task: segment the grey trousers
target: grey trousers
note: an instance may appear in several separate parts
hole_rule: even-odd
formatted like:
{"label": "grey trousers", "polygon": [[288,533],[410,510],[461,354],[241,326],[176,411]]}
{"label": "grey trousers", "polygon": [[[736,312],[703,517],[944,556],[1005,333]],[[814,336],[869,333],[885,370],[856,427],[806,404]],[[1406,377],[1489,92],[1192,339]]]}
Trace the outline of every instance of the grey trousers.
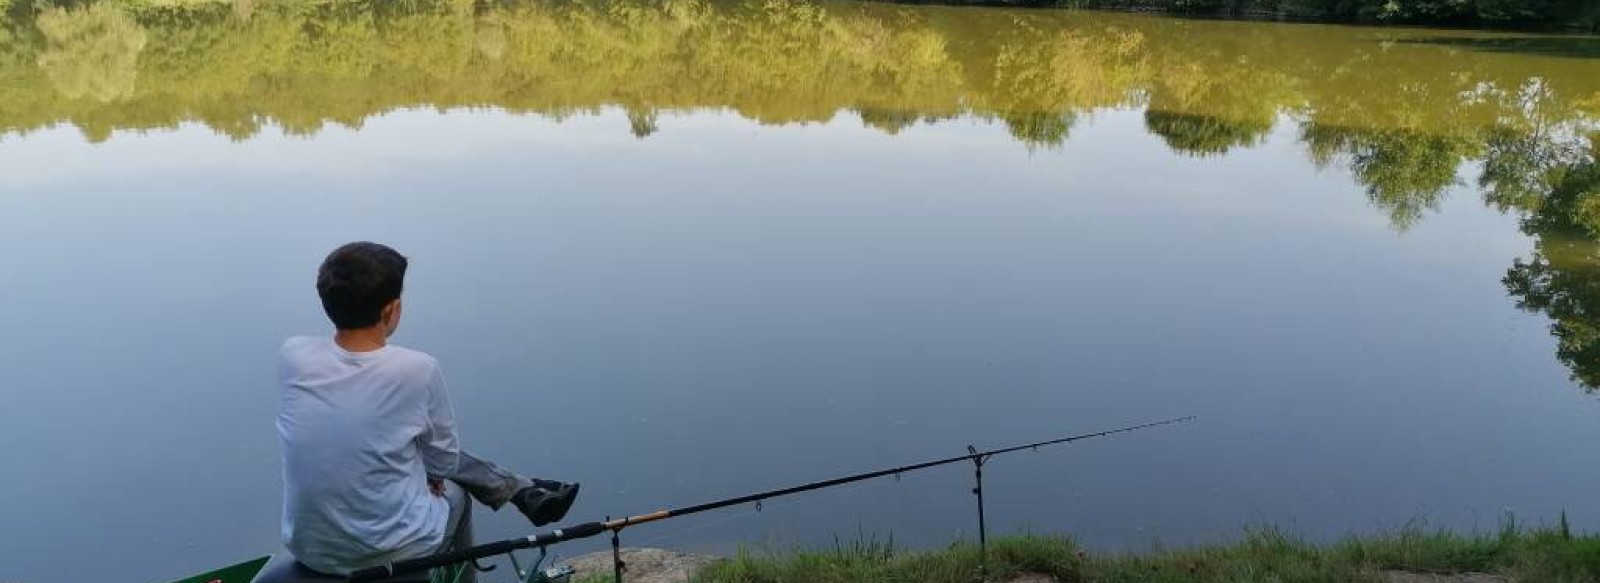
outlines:
{"label": "grey trousers", "polygon": [[[456,473],[446,477],[445,495],[450,507],[450,515],[440,547],[433,552],[440,553],[463,549],[473,546],[471,501],[468,496],[496,511],[505,504],[519,491],[526,487],[533,485],[532,481],[490,462],[463,451],[460,456]],[[461,583],[475,583],[476,570],[468,567],[457,581]]]}
{"label": "grey trousers", "polygon": [[[462,452],[456,472],[447,476],[444,491],[450,512],[441,544],[429,554],[434,554],[467,548],[473,545],[471,501],[475,500],[496,510],[503,506],[520,490],[533,484],[533,481],[466,452]],[[342,576],[317,572],[305,567],[286,552],[277,554],[254,579],[252,583],[325,583],[344,580]],[[394,578],[395,583],[428,582],[427,573]],[[475,570],[468,568],[458,581],[465,583],[475,583]]]}
{"label": "grey trousers", "polygon": [[[455,481],[446,481],[444,488],[444,495],[449,505],[449,516],[441,543],[429,554],[437,554],[467,548],[473,545],[471,500],[464,489]],[[465,570],[456,581],[460,583],[475,583],[476,570],[467,565]]]}
{"label": "grey trousers", "polygon": [[511,499],[518,491],[533,485],[533,481],[463,450],[459,456],[459,462],[456,471],[452,475],[440,476],[458,485],[469,495],[480,503],[497,510]]}

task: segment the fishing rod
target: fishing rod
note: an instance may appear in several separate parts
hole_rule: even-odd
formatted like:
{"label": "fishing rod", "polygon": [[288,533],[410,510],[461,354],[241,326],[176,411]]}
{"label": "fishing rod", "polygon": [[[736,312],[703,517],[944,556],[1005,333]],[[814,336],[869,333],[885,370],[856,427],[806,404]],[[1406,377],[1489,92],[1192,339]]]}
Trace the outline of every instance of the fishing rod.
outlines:
{"label": "fishing rod", "polygon": [[608,531],[612,533],[613,564],[617,583],[621,583],[620,531],[627,527],[780,497],[888,476],[901,474],[963,461],[974,463],[977,486],[972,491],[978,497],[980,548],[986,546],[983,502],[982,467],[991,456],[1129,432],[1191,421],[1195,416],[1185,416],[1114,429],[983,451],[979,451],[970,445],[966,454],[903,466],[866,472],[673,509],[662,510],[640,515],[581,524],[518,538],[508,539],[430,556],[400,561],[356,571],[348,579],[353,583],[365,583],[440,567],[459,564],[530,548],[543,548],[563,542],[592,537]]}

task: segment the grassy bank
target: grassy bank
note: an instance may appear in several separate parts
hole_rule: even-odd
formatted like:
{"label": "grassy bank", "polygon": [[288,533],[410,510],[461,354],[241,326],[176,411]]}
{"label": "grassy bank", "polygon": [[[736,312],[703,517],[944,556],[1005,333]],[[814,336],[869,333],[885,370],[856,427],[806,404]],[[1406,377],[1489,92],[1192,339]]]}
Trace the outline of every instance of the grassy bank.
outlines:
{"label": "grassy bank", "polygon": [[[1432,574],[1485,573],[1500,575],[1512,581],[1555,583],[1600,581],[1600,535],[1570,535],[1561,528],[1530,530],[1509,527],[1491,535],[1467,536],[1442,532],[1429,533],[1418,531],[1316,545],[1272,529],[1252,531],[1236,543],[1136,554],[1083,553],[1070,539],[1045,536],[1006,537],[991,542],[989,550],[989,581],[1005,582],[1041,575],[1057,582],[1149,582],[1153,583],[1248,582],[1384,582],[1392,571]],[[773,554],[746,553],[708,568],[692,580],[699,583],[972,583],[977,580],[979,554],[975,545],[965,543],[934,551],[902,551],[882,542],[842,544],[832,549]]]}

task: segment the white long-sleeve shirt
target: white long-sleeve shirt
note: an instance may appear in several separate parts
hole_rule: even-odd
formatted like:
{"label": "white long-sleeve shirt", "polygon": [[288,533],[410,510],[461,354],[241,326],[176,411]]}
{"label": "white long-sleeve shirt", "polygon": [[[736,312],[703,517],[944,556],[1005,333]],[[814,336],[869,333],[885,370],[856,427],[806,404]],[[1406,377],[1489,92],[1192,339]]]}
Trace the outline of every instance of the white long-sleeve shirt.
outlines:
{"label": "white long-sleeve shirt", "polygon": [[283,543],[300,562],[323,573],[344,575],[358,569],[435,552],[443,539],[449,513],[447,501],[429,493],[427,475],[447,476],[455,471],[459,453],[454,418],[437,361],[425,353],[392,345],[372,352],[354,353],[342,349],[329,338],[295,337],[285,342],[280,352],[281,399],[277,426],[282,446],[284,480]]}

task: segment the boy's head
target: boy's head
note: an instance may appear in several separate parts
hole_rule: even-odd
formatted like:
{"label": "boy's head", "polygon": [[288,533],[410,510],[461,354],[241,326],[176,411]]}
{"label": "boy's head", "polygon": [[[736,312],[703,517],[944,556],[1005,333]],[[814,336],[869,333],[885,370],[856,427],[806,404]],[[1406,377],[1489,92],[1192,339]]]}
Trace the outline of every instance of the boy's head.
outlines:
{"label": "boy's head", "polygon": [[329,254],[320,267],[317,279],[317,289],[325,312],[338,330],[364,329],[381,326],[386,335],[392,334],[398,325],[401,310],[400,301],[408,260],[392,248],[372,242],[355,242],[341,246]]}

